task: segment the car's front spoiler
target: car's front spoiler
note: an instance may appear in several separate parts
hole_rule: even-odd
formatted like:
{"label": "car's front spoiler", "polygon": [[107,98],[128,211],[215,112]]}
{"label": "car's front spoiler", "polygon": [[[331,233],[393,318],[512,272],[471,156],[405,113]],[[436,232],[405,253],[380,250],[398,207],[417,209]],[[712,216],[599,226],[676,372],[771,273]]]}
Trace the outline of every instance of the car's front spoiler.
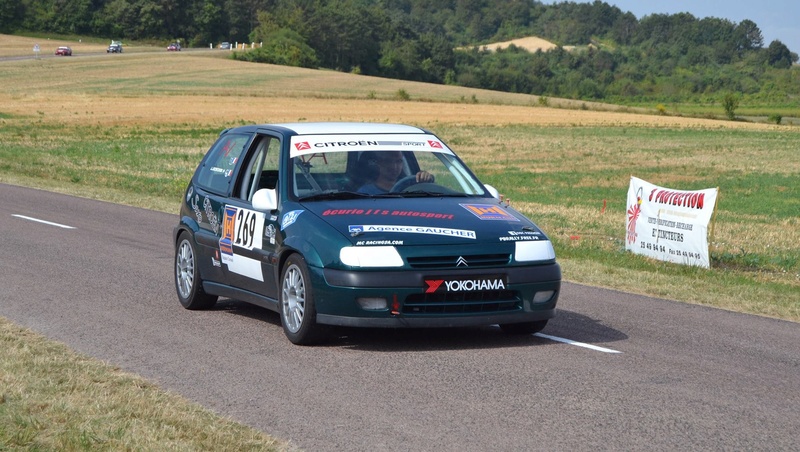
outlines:
{"label": "car's front spoiler", "polygon": [[316,321],[321,324],[349,327],[403,328],[437,328],[482,326],[498,324],[510,324],[545,320],[555,317],[555,308],[546,310],[531,312],[517,312],[506,314],[456,317],[450,316],[437,318],[427,317],[414,317],[399,315],[381,318],[369,317],[350,317],[325,314],[317,314]]}

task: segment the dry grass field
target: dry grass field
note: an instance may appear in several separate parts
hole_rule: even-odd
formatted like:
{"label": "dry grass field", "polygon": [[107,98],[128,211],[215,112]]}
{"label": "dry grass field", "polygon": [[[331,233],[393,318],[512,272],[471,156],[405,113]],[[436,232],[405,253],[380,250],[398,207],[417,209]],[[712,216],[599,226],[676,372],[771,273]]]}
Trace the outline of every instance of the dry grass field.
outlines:
{"label": "dry grass field", "polygon": [[[110,94],[59,94],[55,91],[38,90],[31,93],[0,94],[4,113],[18,115],[36,114],[64,124],[125,125],[192,122],[198,124],[226,124],[242,122],[348,121],[398,122],[429,126],[439,123],[466,125],[532,125],[546,127],[559,126],[672,127],[714,129],[732,128],[741,129],[768,129],[773,126],[751,123],[733,123],[694,118],[666,117],[609,112],[524,107],[520,106],[423,102],[402,102],[374,99],[350,99],[298,97],[296,93],[288,97],[249,98],[244,96],[222,100],[214,95],[175,95],[156,97],[134,97],[125,95],[123,99]],[[313,83],[313,77],[309,77],[308,83]]]}
{"label": "dry grass field", "polygon": [[[105,44],[86,44],[87,51],[102,52],[74,58],[54,57],[7,62],[0,67],[3,85],[0,91],[1,113],[24,116],[37,115],[48,122],[107,125],[122,124],[192,123],[215,124],[239,122],[331,121],[358,120],[406,123],[429,126],[436,123],[470,125],[602,126],[770,129],[771,125],[643,114],[637,114],[629,108],[612,105],[548,98],[548,107],[541,106],[537,96],[387,79],[336,72],[294,68],[233,61],[221,51],[204,49],[174,53],[135,51],[113,55],[105,54]],[[22,48],[27,56],[36,39],[0,35],[0,58]],[[408,94],[412,102],[398,102],[398,94],[401,90]],[[73,46],[77,56],[79,46]]]}

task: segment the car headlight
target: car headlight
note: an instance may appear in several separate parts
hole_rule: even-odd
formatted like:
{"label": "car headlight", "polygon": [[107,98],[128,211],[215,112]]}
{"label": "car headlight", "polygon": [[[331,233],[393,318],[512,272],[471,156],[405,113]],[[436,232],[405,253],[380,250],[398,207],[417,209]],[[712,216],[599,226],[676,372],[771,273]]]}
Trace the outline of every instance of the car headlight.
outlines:
{"label": "car headlight", "polygon": [[555,259],[555,253],[552,244],[549,240],[543,240],[541,241],[521,241],[515,242],[515,260],[518,262],[543,261],[551,260]]}
{"label": "car headlight", "polygon": [[340,250],[340,261],[346,265],[356,267],[402,267],[403,261],[395,247],[391,246],[358,246],[354,247],[345,247]]}

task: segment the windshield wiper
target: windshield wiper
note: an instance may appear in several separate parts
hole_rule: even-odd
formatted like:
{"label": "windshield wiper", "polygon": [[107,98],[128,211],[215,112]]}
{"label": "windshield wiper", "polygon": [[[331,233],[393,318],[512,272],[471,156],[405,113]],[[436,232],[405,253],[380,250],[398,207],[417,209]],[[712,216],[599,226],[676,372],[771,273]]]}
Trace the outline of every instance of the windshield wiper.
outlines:
{"label": "windshield wiper", "polygon": [[467,197],[471,195],[468,195],[463,193],[453,192],[437,192],[418,190],[414,190],[410,191],[405,191],[401,193],[404,197]]}
{"label": "windshield wiper", "polygon": [[344,199],[348,199],[367,198],[371,196],[367,194],[349,191],[331,191],[327,192],[318,193],[300,198],[299,201],[331,200]]}

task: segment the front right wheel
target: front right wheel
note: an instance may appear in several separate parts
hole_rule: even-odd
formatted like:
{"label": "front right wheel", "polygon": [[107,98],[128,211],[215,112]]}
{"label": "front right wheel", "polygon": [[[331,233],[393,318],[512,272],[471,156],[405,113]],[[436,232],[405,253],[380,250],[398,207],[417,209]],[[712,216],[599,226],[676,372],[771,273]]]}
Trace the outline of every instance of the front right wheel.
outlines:
{"label": "front right wheel", "polygon": [[293,343],[299,345],[309,345],[318,341],[321,337],[321,328],[316,322],[316,311],[314,302],[313,291],[310,281],[307,265],[303,257],[298,254],[293,254],[287,260],[283,269],[281,278],[280,311],[281,322],[286,336]]}

